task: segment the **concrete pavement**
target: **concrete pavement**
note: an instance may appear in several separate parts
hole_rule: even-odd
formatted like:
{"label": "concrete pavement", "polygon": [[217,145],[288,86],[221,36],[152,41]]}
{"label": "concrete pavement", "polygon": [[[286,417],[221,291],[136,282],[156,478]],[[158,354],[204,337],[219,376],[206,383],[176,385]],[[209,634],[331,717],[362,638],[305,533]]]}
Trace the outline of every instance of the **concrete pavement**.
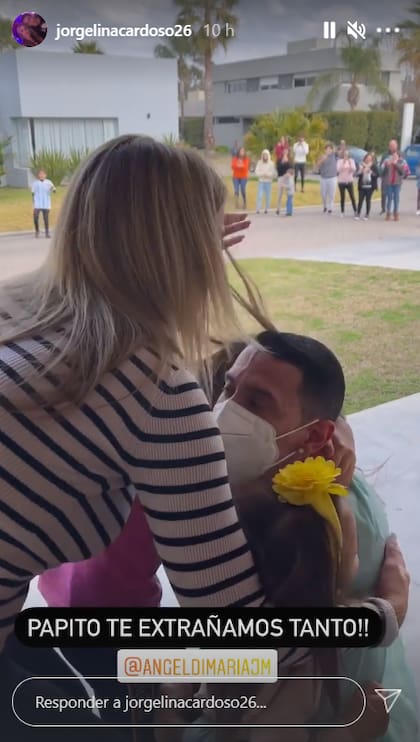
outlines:
{"label": "concrete pavement", "polygon": [[[258,215],[250,211],[252,223],[244,242],[233,251],[237,258],[259,257],[288,258],[386,267],[401,269],[420,270],[420,216],[415,216],[416,200],[416,181],[409,180],[403,184],[401,200],[401,220],[397,223],[387,222],[379,215],[380,205],[378,201],[373,203],[371,219],[367,222],[354,220],[348,206],[346,217],[341,220],[337,205],[332,215],[323,214],[321,207],[309,207],[297,209],[292,217],[277,216],[274,212]],[[4,235],[0,234],[0,279],[8,278],[12,275],[30,270],[39,265],[47,251],[50,241],[42,237],[36,240],[33,235],[26,233],[19,235]]]}

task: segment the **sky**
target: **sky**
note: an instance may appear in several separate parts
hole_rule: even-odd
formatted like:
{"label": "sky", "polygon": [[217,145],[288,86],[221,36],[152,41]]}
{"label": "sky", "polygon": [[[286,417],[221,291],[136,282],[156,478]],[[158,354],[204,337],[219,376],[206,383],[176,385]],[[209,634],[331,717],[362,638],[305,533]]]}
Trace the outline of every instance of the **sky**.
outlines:
{"label": "sky", "polygon": [[[285,53],[288,41],[322,36],[322,21],[335,20],[339,28],[349,20],[364,22],[369,30],[375,31],[377,26],[395,26],[408,16],[407,8],[411,0],[353,0],[349,3],[330,2],[326,0],[239,0],[236,12],[239,22],[235,35],[226,52],[218,52],[215,62],[220,63],[275,55]],[[176,15],[176,9],[171,0],[87,0],[31,0],[25,6],[25,0],[1,0],[0,14],[11,18],[27,10],[37,10],[48,23],[48,37],[39,49],[46,51],[69,51],[75,40],[69,39],[55,40],[57,22],[64,26],[89,26],[98,22],[105,26],[140,26],[146,23],[157,26],[173,25]],[[151,57],[157,41],[151,38],[123,39],[119,38],[97,39],[98,45],[108,54]],[[37,49],[32,49],[30,53],[37,53]]]}

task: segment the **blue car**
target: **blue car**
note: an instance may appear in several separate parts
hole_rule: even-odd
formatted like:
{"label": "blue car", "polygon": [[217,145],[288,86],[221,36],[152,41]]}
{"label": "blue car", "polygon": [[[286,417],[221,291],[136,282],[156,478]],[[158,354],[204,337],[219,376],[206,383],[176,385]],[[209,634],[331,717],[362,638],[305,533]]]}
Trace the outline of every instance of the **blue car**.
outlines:
{"label": "blue car", "polygon": [[411,144],[403,150],[403,155],[409,167],[411,176],[415,176],[417,167],[420,166],[420,144]]}

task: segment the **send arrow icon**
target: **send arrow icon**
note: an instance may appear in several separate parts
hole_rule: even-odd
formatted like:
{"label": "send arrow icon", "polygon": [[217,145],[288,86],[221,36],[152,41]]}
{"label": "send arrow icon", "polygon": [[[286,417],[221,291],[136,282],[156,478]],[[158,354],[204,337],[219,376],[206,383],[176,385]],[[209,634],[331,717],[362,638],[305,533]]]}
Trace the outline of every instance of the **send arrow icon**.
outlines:
{"label": "send arrow icon", "polygon": [[389,714],[399,697],[402,691],[401,689],[375,689],[376,694],[381,697],[384,703],[386,711]]}

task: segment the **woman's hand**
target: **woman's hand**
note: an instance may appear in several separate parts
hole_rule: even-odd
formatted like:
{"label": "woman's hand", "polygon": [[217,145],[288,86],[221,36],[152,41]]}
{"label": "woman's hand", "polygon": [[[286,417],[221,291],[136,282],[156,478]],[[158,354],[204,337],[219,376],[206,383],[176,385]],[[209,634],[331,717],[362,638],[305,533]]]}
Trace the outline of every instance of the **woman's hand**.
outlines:
{"label": "woman's hand", "polygon": [[408,608],[410,577],[403,555],[395,535],[391,535],[388,539],[385,548],[384,560],[376,590],[376,595],[388,601],[392,606],[395,612],[399,627],[403,624]]}
{"label": "woman's hand", "polygon": [[[248,229],[251,223],[246,213],[229,213],[224,215],[224,227],[222,237],[223,249],[229,248],[241,243],[245,236],[244,234],[238,234]],[[232,237],[231,235],[236,235]]]}

